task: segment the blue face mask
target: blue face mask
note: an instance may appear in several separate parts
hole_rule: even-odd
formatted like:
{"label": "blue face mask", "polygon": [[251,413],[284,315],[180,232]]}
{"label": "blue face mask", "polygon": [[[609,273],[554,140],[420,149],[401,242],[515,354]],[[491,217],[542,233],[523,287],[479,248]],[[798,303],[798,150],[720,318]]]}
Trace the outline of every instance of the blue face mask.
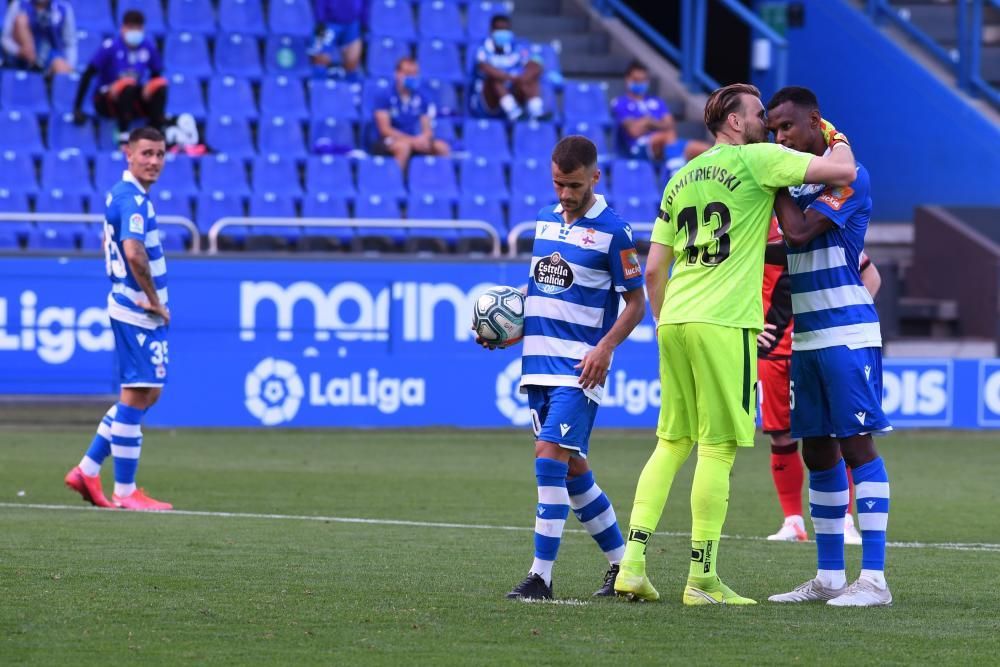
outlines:
{"label": "blue face mask", "polygon": [[510,29],[502,29],[500,30],[494,30],[491,34],[492,41],[499,46],[508,46],[513,43],[514,35]]}
{"label": "blue face mask", "polygon": [[630,82],[628,85],[628,89],[632,94],[637,95],[643,96],[648,92],[649,88],[649,81],[639,81],[637,82]]}
{"label": "blue face mask", "polygon": [[409,76],[405,76],[402,81],[402,84],[405,89],[411,92],[415,92],[419,88],[421,81],[419,75],[413,75]]}
{"label": "blue face mask", "polygon": [[144,41],[144,30],[126,30],[124,33],[124,40],[126,44],[132,47],[137,47]]}

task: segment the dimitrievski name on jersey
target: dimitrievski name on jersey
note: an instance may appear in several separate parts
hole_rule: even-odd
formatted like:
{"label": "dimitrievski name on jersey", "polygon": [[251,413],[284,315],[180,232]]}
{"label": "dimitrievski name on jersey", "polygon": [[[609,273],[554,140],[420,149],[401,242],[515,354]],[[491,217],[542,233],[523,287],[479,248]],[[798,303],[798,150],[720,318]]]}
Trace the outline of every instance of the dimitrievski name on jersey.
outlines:
{"label": "dimitrievski name on jersey", "polygon": [[862,282],[859,265],[872,208],[869,177],[866,169],[858,162],[856,179],[849,185],[838,187],[806,184],[789,190],[801,209],[814,210],[831,220],[835,225],[803,247],[788,247],[788,270],[791,281],[791,293],[794,322],[793,350],[812,350],[844,345],[850,348],[881,347],[879,319],[872,298]]}
{"label": "dimitrievski name on jersey", "polygon": [[166,263],[159,235],[154,208],[147,192],[131,172],[125,170],[121,181],[112,188],[106,199],[105,230],[105,255],[107,272],[113,286],[108,297],[108,311],[111,318],[148,329],[154,329],[165,324],[160,316],[148,313],[136,304],[148,300],[134,276],[126,258],[123,245],[125,240],[132,239],[143,243],[149,259],[150,270],[160,303],[166,305],[168,300]]}
{"label": "dimitrievski name on jersey", "polygon": [[[612,210],[600,194],[584,217],[569,224],[564,223],[561,204],[544,208],[538,213],[525,311],[521,390],[529,386],[562,386],[579,387],[579,369],[573,368],[610,330],[617,318],[621,299],[619,293],[641,288],[643,284],[642,270],[629,225]],[[605,388],[598,386],[584,393],[599,404]]]}

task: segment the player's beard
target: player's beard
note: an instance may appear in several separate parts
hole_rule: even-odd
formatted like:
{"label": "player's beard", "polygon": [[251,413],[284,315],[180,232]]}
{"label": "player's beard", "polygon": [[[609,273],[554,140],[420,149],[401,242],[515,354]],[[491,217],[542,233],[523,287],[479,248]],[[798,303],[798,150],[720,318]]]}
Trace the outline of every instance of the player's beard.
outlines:
{"label": "player's beard", "polygon": [[763,124],[755,123],[749,123],[746,127],[744,137],[747,144],[761,143],[767,140],[768,136],[767,128]]}

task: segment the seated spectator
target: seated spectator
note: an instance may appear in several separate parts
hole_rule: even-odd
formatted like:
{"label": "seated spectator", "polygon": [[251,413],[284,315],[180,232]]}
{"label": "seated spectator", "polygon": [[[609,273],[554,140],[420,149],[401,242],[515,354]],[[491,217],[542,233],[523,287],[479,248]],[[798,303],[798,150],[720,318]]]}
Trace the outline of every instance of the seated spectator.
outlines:
{"label": "seated spectator", "polygon": [[2,32],[2,47],[12,67],[54,74],[65,74],[74,71],[77,61],[77,39],[74,10],[67,0],[14,0],[9,4],[4,20]]}
{"label": "seated spectator", "polygon": [[617,125],[616,137],[619,151],[624,157],[665,161],[669,173],[674,173],[689,160],[711,147],[703,141],[682,139],[678,138],[673,117],[668,106],[664,100],[649,93],[650,78],[647,66],[634,60],[625,71],[626,93],[612,101],[612,113]]}
{"label": "seated spectator", "polygon": [[105,40],[92,58],[80,80],[75,99],[74,116],[78,124],[85,122],[86,116],[82,111],[82,105],[92,79],[96,76],[98,89],[94,97],[94,105],[99,115],[116,120],[120,144],[127,144],[130,124],[137,118],[148,118],[149,124],[163,132],[166,122],[165,113],[167,94],[167,81],[164,77],[161,55],[152,39],[145,35],[145,16],[137,10],[125,11],[120,36]]}
{"label": "seated spectator", "polygon": [[427,96],[422,92],[418,65],[415,59],[406,56],[398,61],[395,72],[395,85],[384,92],[375,101],[374,122],[370,127],[369,153],[393,156],[404,171],[412,154],[446,156],[450,154],[450,147],[446,142],[433,136],[432,119],[434,108]]}
{"label": "seated spectator", "polygon": [[348,81],[361,81],[361,74],[359,69],[362,53],[361,25],[366,0],[313,0],[315,17],[317,22],[314,39],[309,51],[310,58],[314,68],[314,75],[321,78],[338,71],[332,67],[336,50],[340,49],[344,76]]}
{"label": "seated spectator", "polygon": [[474,114],[485,117],[506,117],[511,121],[516,121],[523,115],[525,106],[529,116],[534,119],[542,118],[546,113],[541,96],[541,78],[544,70],[538,59],[532,57],[529,44],[515,39],[510,18],[504,15],[496,15],[491,18],[491,34],[476,51],[473,92],[470,96],[470,104]]}

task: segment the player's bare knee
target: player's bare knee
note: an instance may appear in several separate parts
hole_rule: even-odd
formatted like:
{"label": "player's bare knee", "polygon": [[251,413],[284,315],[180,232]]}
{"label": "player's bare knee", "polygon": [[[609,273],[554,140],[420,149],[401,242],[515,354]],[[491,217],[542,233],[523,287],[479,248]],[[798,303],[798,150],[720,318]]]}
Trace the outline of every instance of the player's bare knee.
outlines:
{"label": "player's bare knee", "polygon": [[872,436],[868,434],[849,437],[841,440],[841,450],[846,463],[852,469],[866,464],[874,460],[878,456]]}
{"label": "player's bare knee", "polygon": [[571,457],[571,451],[562,447],[558,443],[540,440],[536,440],[535,445],[535,458],[545,458],[558,460],[564,462],[569,462]]}
{"label": "player's bare knee", "polygon": [[569,459],[569,470],[567,476],[568,479],[572,479],[584,475],[591,470],[586,459],[581,456],[571,456]]}
{"label": "player's bare knee", "polygon": [[802,450],[803,460],[807,468],[811,471],[824,471],[835,467],[841,458],[841,453],[836,441],[830,438],[805,438],[803,442]]}

